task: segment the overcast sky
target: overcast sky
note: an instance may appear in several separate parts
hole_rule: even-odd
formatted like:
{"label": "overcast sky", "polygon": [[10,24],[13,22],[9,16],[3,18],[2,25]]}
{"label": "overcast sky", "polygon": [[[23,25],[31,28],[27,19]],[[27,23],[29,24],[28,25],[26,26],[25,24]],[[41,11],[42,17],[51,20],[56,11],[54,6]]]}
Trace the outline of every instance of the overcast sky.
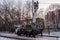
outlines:
{"label": "overcast sky", "polygon": [[[48,8],[51,3],[60,3],[60,0],[38,0],[39,2],[39,9],[42,8],[46,9],[47,8]],[[25,0],[22,0],[23,3]],[[35,1],[37,0],[33,0]],[[30,1],[31,0],[29,0],[29,1]]]}
{"label": "overcast sky", "polygon": [[[42,8],[46,9],[47,8],[48,8],[51,3],[60,3],[60,0],[34,0],[35,1],[39,1],[39,9]],[[26,1],[28,1],[26,0],[20,0],[19,1],[21,1],[23,3]],[[18,0],[13,0],[13,1],[17,2]],[[29,1],[33,1],[32,0],[28,0]],[[2,0],[0,0],[1,3]]]}

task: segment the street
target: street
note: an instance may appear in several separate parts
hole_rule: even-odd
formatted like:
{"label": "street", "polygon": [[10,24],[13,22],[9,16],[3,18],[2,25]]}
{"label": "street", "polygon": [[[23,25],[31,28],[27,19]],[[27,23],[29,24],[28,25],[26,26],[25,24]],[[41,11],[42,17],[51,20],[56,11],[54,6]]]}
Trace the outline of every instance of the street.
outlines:
{"label": "street", "polygon": [[[44,38],[39,38],[31,39],[32,40],[58,40],[55,38],[43,37]],[[13,39],[1,37],[0,36],[0,40],[20,40],[18,39]],[[24,40],[28,40],[26,39],[21,39]],[[30,40],[30,39],[29,39],[29,40]]]}
{"label": "street", "polygon": [[[0,32],[0,35],[3,35],[1,36],[0,37],[0,40],[56,40],[60,40],[60,38],[50,37],[44,37],[46,36],[41,37],[39,35],[35,37],[37,38],[30,37],[27,37],[19,36],[15,34],[11,33],[8,33]],[[60,32],[52,32],[51,31],[50,36],[60,36],[59,34]],[[47,33],[43,33],[43,35],[49,35]],[[7,36],[7,37],[6,38],[6,36]],[[19,38],[20,38],[21,39],[19,39]]]}
{"label": "street", "polygon": [[1,37],[0,36],[0,40],[18,40],[16,39],[12,39]]}

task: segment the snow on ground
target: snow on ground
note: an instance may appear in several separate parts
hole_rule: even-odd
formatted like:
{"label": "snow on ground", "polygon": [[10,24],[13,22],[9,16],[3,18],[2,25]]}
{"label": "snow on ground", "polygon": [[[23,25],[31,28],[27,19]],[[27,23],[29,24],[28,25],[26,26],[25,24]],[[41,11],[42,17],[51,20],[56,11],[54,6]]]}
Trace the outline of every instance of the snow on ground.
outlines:
{"label": "snow on ground", "polygon": [[[48,37],[40,37],[34,38],[30,37],[19,37],[25,39],[24,38],[26,39],[24,40],[60,40],[60,38]],[[8,33],[0,32],[0,35],[8,36],[13,37],[18,37],[20,36],[16,36],[18,35],[12,33]],[[50,36],[60,36],[60,32],[52,32],[51,31]],[[14,39],[8,38],[0,37],[0,40],[17,40],[19,39]],[[48,35],[48,33],[43,33],[43,35]]]}
{"label": "snow on ground", "polygon": [[0,36],[0,40],[18,40],[16,39],[12,39],[1,37]]}
{"label": "snow on ground", "polygon": [[[44,37],[40,38],[34,38],[36,39],[32,38],[33,39],[28,39],[29,40],[58,40],[56,38]],[[0,40],[19,40],[17,39],[12,39],[8,38],[0,37]],[[27,40],[27,39],[23,39],[23,40]]]}
{"label": "snow on ground", "polygon": [[43,33],[43,35],[47,35],[54,36],[60,36],[60,32],[50,32],[50,34],[46,33]]}

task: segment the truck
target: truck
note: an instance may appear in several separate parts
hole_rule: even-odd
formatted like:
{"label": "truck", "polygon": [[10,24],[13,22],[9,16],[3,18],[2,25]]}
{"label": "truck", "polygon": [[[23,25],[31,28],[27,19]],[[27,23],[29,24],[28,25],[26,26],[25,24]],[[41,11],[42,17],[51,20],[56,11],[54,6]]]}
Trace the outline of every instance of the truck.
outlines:
{"label": "truck", "polygon": [[42,33],[43,29],[39,29],[35,28],[31,25],[22,25],[21,27],[16,29],[16,33],[18,36],[25,35],[27,37],[34,37],[35,39],[36,35],[41,34],[41,38],[42,37]]}

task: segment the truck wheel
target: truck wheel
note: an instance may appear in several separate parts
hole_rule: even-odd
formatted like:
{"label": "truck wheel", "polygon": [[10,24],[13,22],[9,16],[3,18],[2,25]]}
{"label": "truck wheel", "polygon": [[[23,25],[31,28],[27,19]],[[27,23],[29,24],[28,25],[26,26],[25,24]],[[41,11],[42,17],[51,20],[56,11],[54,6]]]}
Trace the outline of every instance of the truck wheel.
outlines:
{"label": "truck wheel", "polygon": [[19,32],[15,33],[19,36],[21,36],[21,32],[17,31]]}
{"label": "truck wheel", "polygon": [[31,34],[30,37],[34,37],[35,39],[35,34]]}
{"label": "truck wheel", "polygon": [[32,36],[35,38],[35,35]]}
{"label": "truck wheel", "polygon": [[26,34],[26,37],[29,37],[29,34]]}

